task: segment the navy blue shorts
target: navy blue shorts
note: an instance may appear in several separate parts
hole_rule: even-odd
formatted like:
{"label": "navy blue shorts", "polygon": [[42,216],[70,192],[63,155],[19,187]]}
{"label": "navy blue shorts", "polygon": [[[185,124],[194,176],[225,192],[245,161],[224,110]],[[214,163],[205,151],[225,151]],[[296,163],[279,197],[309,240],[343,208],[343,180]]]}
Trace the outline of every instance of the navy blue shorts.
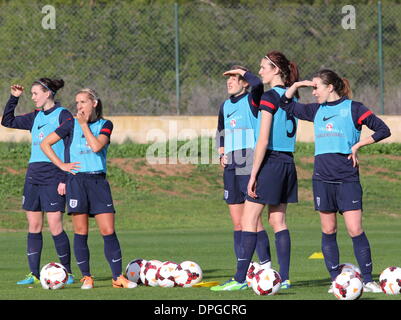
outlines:
{"label": "navy blue shorts", "polygon": [[67,181],[67,202],[68,214],[77,213],[86,213],[92,216],[103,213],[115,213],[110,186],[104,174],[91,174],[79,173],[75,175],[69,175]]}
{"label": "navy blue shorts", "polygon": [[65,196],[60,196],[57,190],[58,186],[58,182],[57,184],[46,185],[32,184],[28,182],[25,182],[23,193],[22,204],[22,208],[27,211],[58,212],[56,211],[65,212],[65,203],[66,201]]}
{"label": "navy blue shorts", "polygon": [[225,167],[223,176],[224,186],[224,199],[227,204],[239,204],[244,203],[247,193],[247,188],[249,180],[250,174],[243,174],[235,168],[229,168]]}
{"label": "navy blue shorts", "polygon": [[255,193],[256,191],[257,199],[251,198],[248,194],[246,200],[262,204],[278,205],[284,203],[294,203],[298,202],[298,190],[297,175],[295,163],[281,161],[279,160],[272,160],[266,157],[262,163],[257,179]]}
{"label": "navy blue shorts", "polygon": [[341,182],[335,183],[313,180],[313,192],[314,196],[315,210],[327,212],[338,212],[342,213],[346,211],[357,210],[362,210],[362,199],[363,191],[360,182]]}

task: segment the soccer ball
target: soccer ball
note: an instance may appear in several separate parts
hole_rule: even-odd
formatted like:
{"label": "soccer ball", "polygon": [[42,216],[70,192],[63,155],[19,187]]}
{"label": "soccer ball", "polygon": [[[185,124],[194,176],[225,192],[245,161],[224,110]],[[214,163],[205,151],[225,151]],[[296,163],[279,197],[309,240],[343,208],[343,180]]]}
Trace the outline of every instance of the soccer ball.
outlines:
{"label": "soccer ball", "polygon": [[357,276],[354,272],[350,271],[345,271],[337,276],[333,284],[333,293],[337,299],[342,300],[355,300],[360,298],[363,292],[363,284],[361,278]]}
{"label": "soccer ball", "polygon": [[254,292],[258,295],[273,295],[277,293],[280,289],[281,283],[281,278],[278,272],[273,269],[266,268],[266,269],[261,268],[254,276],[252,283],[252,288]]}
{"label": "soccer ball", "polygon": [[142,266],[140,270],[140,279],[142,283],[146,286],[151,286],[153,287],[158,286],[158,283],[156,275],[157,271],[160,267],[162,264],[162,262],[158,260],[150,260],[145,263]]}
{"label": "soccer ball", "polygon": [[135,259],[129,262],[126,268],[125,272],[127,279],[138,284],[142,283],[141,282],[140,275],[140,270],[143,264],[147,262],[146,260],[142,259],[138,258],[140,259]]}
{"label": "soccer ball", "polygon": [[178,268],[178,266],[174,272],[174,279],[177,286],[186,288],[188,287],[192,287],[193,274],[190,270],[186,269]]}
{"label": "soccer ball", "polygon": [[385,294],[392,295],[397,295],[401,293],[401,268],[399,267],[387,267],[381,274],[379,278],[380,287]]}
{"label": "soccer ball", "polygon": [[41,270],[40,275],[40,280],[41,284],[44,289],[54,290],[63,288],[68,279],[68,273],[64,266],[59,263],[54,262],[50,262],[44,266]]}
{"label": "soccer ball", "polygon": [[191,286],[192,285],[199,283],[202,280],[203,274],[201,267],[195,262],[191,261],[182,261],[177,268],[186,270],[185,269],[189,270],[192,274]]}
{"label": "soccer ball", "polygon": [[159,267],[156,274],[156,278],[159,286],[162,287],[172,287],[176,286],[174,275],[174,273],[178,265],[178,264],[175,263],[170,261],[166,261]]}
{"label": "soccer ball", "polygon": [[250,287],[252,286],[252,282],[255,276],[255,275],[261,268],[260,264],[256,262],[251,262],[248,269],[246,276],[246,280],[249,288]]}
{"label": "soccer ball", "polygon": [[350,263],[343,263],[345,264],[340,264],[339,269],[340,273],[347,271],[349,271],[355,273],[355,275],[361,279],[362,279],[361,270],[356,266]]}

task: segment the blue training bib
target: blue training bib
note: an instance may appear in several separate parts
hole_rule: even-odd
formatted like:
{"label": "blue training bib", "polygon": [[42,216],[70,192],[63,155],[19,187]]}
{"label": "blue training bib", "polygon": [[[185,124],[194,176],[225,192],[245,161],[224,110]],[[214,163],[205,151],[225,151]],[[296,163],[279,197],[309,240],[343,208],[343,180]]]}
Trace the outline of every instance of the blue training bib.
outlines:
{"label": "blue training bib", "polygon": [[249,94],[248,94],[234,104],[229,99],[225,101],[223,109],[224,113],[224,149],[225,155],[235,150],[248,149],[254,149],[256,141],[256,133],[257,119],[253,114],[250,108],[248,100]]}
{"label": "blue training bib", "polygon": [[[59,121],[60,112],[66,109],[62,107],[59,107],[47,115],[43,111],[39,111],[36,116],[31,131],[32,140],[31,145],[31,154],[30,158],[29,163],[36,162],[51,162],[41,149],[40,145],[43,139],[58,128],[60,124]],[[64,162],[64,144],[62,140],[60,140],[52,146],[52,148],[58,157]]]}
{"label": "blue training bib", "polygon": [[[74,127],[73,138],[70,147],[70,162],[80,162],[79,166],[80,166],[79,172],[106,172],[106,158],[107,154],[108,144],[100,151],[96,153],[92,151],[85,137],[81,127],[76,119],[74,119]],[[89,128],[95,137],[99,136],[100,131],[107,120],[101,119],[93,123],[88,123]]]}
{"label": "blue training bib", "polygon": [[335,153],[350,154],[352,146],[359,141],[361,132],[355,128],[354,122],[353,122],[351,110],[352,100],[346,99],[339,104],[334,106],[328,106],[324,104],[320,106],[315,116],[314,123],[315,149],[315,155],[330,153]]}
{"label": "blue training bib", "polygon": [[[273,117],[272,122],[271,129],[269,137],[269,141],[267,149],[276,151],[291,152],[295,151],[296,136],[297,124],[298,120],[295,116],[290,115],[284,110],[282,108],[278,108]],[[286,91],[286,89],[279,87],[274,87],[269,90],[274,90],[281,97]],[[257,137],[259,135],[261,116],[259,116],[258,120],[257,133]],[[295,102],[298,99],[294,98]]]}

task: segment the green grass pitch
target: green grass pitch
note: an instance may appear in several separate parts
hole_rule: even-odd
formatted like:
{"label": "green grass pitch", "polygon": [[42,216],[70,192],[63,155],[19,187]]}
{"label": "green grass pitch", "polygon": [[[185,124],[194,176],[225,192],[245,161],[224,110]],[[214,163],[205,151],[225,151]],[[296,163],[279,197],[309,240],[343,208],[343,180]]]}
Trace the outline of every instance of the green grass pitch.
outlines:
{"label": "green grass pitch", "polygon": [[[233,251],[232,230],[227,207],[222,199],[222,172],[217,165],[179,165],[149,166],[140,152],[127,152],[127,145],[112,146],[109,161],[109,177],[117,210],[116,228],[123,252],[123,268],[134,258],[169,260],[179,263],[184,260],[195,260],[202,268],[205,281],[224,281],[234,275],[236,264]],[[44,290],[39,286],[16,286],[16,281],[21,280],[28,271],[26,251],[26,221],[24,212],[19,208],[29,147],[25,145],[4,144],[0,146],[1,155],[0,174],[1,189],[0,196],[0,300],[200,300],[238,301],[303,300],[336,300],[333,295],[327,293],[330,283],[323,259],[308,259],[315,252],[320,252],[320,226],[318,214],[313,210],[311,191],[312,156],[310,144],[301,144],[295,156],[299,177],[300,203],[289,205],[287,220],[291,235],[292,247],[290,277],[293,287],[279,292],[276,296],[257,296],[251,289],[239,292],[212,292],[207,288],[165,288],[140,286],[134,290],[112,288],[110,270],[103,253],[103,241],[93,220],[90,227],[89,243],[91,251],[91,270],[95,278],[95,290],[80,290],[80,275],[73,256],[72,265],[77,282],[61,290],[51,291]],[[374,280],[378,280],[380,272],[388,266],[401,266],[400,243],[401,200],[399,196],[401,189],[401,159],[399,145],[393,145],[395,152],[391,153],[388,146],[371,148],[372,152],[360,153],[362,183],[364,192],[364,227],[369,239],[372,250]],[[356,263],[353,253],[352,242],[346,233],[342,217],[339,216],[338,238],[340,249],[340,262]],[[57,258],[50,234],[45,226],[42,265]],[[364,293],[360,300],[399,300],[401,296],[387,296],[383,294]],[[270,240],[273,268],[278,269],[274,243],[274,234],[264,218]],[[73,234],[70,217],[65,216],[65,226],[72,244]]]}

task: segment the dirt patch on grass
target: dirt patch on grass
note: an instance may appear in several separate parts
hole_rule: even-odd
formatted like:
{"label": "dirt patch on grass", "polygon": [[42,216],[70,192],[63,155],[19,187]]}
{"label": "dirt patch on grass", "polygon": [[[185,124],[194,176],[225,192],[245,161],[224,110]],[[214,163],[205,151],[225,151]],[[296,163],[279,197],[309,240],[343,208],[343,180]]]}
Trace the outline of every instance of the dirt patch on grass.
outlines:
{"label": "dirt patch on grass", "polygon": [[313,194],[312,190],[305,188],[300,187],[299,189],[298,187],[298,197],[299,201],[313,201]]}
{"label": "dirt patch on grass", "polygon": [[401,161],[401,156],[399,155],[362,155],[362,157],[377,158],[384,158],[392,160]]}
{"label": "dirt patch on grass", "polygon": [[16,175],[24,174],[26,171],[26,169],[23,169],[17,170],[10,167],[5,167],[3,168],[7,171],[6,172],[11,174]]}
{"label": "dirt patch on grass", "polygon": [[114,158],[110,160],[110,164],[119,168],[125,172],[134,175],[136,180],[139,182],[139,188],[143,191],[166,194],[173,197],[188,198],[192,194],[201,192],[191,184],[180,180],[179,184],[170,183],[172,184],[160,184],[159,178],[164,179],[170,177],[192,177],[199,180],[199,189],[203,189],[204,184],[208,182],[200,176],[194,176],[192,173],[196,170],[196,166],[192,164],[151,164],[144,158],[137,159],[131,158]]}
{"label": "dirt patch on grass", "polygon": [[299,161],[303,163],[313,164],[314,162],[314,158],[313,156],[309,156],[307,157],[301,157],[300,156]]}
{"label": "dirt patch on grass", "polygon": [[312,171],[304,169],[298,166],[297,165],[296,171],[297,169],[297,178],[300,179],[312,179]]}
{"label": "dirt patch on grass", "polygon": [[146,159],[142,158],[141,159],[123,158],[114,158],[110,160],[110,164],[114,165],[125,171],[125,172],[141,176],[153,176],[157,175],[162,176],[188,176],[194,169],[196,165],[190,164],[152,164],[148,163]]}
{"label": "dirt patch on grass", "polygon": [[[395,172],[391,170],[384,168],[377,167],[373,166],[361,166],[360,171],[361,175],[372,176],[380,176],[381,179],[391,182],[400,182],[400,181],[399,177],[397,180],[397,177],[401,176],[401,173]],[[395,177],[390,176],[395,174]]]}

